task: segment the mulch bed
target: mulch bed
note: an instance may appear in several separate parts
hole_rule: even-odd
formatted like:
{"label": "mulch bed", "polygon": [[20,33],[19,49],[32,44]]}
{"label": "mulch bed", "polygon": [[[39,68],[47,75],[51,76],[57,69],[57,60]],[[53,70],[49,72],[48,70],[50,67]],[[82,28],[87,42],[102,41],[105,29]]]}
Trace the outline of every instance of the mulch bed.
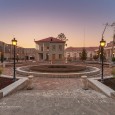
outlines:
{"label": "mulch bed", "polygon": [[55,73],[60,72],[58,73],[68,72],[66,73],[70,72],[68,73],[72,72],[76,72],[83,71],[86,69],[86,66],[76,65],[59,65],[61,64],[57,65],[59,64],[55,65],[56,64],[52,65],[43,65],[33,66],[29,68],[31,71],[40,72],[50,72]]}
{"label": "mulch bed", "polygon": [[109,78],[104,80],[104,84],[111,88],[111,89],[115,90],[115,78]]}
{"label": "mulch bed", "polygon": [[8,78],[0,77],[0,90],[13,83],[14,82],[12,78]]}

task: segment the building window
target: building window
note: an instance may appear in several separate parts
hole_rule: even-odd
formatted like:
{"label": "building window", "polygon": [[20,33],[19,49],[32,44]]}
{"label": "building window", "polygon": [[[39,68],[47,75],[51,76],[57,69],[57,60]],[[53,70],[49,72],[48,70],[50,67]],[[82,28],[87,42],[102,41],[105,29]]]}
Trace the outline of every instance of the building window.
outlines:
{"label": "building window", "polygon": [[90,55],[90,58],[92,58],[92,52]]}
{"label": "building window", "polygon": [[52,45],[52,50],[56,50],[56,46],[54,45]]}
{"label": "building window", "polygon": [[73,57],[76,57],[76,53],[75,54],[74,52]]}
{"label": "building window", "polygon": [[69,54],[68,52],[67,57],[70,57],[70,53]]}
{"label": "building window", "polygon": [[41,51],[43,51],[43,45],[41,48]]}
{"label": "building window", "polygon": [[62,50],[62,45],[59,45],[59,50]]}
{"label": "building window", "polygon": [[49,51],[49,46],[45,46],[45,51]]}
{"label": "building window", "polygon": [[76,60],[76,55],[78,54],[74,53],[73,56],[73,60]]}
{"label": "building window", "polygon": [[47,46],[47,50],[49,50],[49,46]]}
{"label": "building window", "polygon": [[55,60],[55,54],[52,54],[52,60]]}
{"label": "building window", "polygon": [[81,53],[79,53],[79,57],[81,57]]}
{"label": "building window", "polygon": [[59,54],[59,59],[62,59],[62,54]]}

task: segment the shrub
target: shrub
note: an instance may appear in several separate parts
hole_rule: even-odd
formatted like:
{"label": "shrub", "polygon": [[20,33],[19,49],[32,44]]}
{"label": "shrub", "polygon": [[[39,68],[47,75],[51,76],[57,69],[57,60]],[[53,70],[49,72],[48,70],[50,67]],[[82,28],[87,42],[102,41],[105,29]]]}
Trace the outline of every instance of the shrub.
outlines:
{"label": "shrub", "polygon": [[114,58],[113,56],[112,61],[115,62],[115,57]]}
{"label": "shrub", "polygon": [[2,74],[3,70],[2,66],[1,68],[0,66],[0,76]]}
{"label": "shrub", "polygon": [[98,55],[94,55],[93,58],[95,60],[96,60],[100,57]]}
{"label": "shrub", "polygon": [[114,67],[111,72],[112,75],[115,75],[115,67]]}
{"label": "shrub", "polygon": [[87,52],[85,48],[83,48],[81,53],[80,58],[83,62],[84,61],[87,59]]}

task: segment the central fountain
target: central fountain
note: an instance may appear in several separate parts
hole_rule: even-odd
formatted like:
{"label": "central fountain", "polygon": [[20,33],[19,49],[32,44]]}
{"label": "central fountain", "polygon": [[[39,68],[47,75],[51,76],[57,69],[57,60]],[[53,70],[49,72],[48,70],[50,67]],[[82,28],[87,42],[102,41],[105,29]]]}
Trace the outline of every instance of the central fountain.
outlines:
{"label": "central fountain", "polygon": [[100,69],[99,69],[95,67],[88,66],[82,65],[64,64],[63,65],[61,64],[41,64],[39,65],[25,66],[19,67],[16,69],[17,73],[25,75],[32,75],[40,77],[81,77],[83,75],[92,76],[96,75],[100,73]]}
{"label": "central fountain", "polygon": [[86,66],[82,66],[78,65],[80,66],[76,65],[78,66],[74,65],[66,65],[68,64],[63,65],[59,64],[48,65],[44,64],[46,65],[41,65],[33,66],[29,68],[31,70],[29,71],[39,72],[52,73],[64,73],[68,72],[66,73],[78,72],[86,70]]}

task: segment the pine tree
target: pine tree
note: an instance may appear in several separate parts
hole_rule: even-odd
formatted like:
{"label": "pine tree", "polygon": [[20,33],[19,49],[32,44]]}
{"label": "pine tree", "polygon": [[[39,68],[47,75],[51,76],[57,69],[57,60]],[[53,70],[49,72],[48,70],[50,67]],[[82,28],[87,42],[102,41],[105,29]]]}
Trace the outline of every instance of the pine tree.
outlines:
{"label": "pine tree", "polygon": [[80,56],[80,59],[83,61],[87,59],[87,53],[85,48],[83,48]]}

